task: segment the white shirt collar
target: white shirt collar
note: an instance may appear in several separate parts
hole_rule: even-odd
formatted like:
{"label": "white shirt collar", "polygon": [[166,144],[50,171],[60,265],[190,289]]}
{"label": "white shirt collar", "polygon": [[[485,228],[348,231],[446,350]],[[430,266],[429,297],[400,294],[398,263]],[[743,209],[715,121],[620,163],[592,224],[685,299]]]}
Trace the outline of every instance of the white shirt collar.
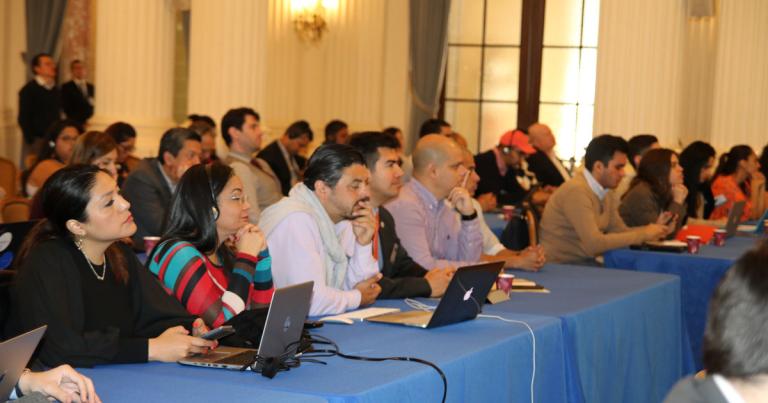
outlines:
{"label": "white shirt collar", "polygon": [[38,84],[43,87],[49,90],[51,90],[55,85],[55,83],[51,83],[49,84],[42,76],[36,75],[35,74],[35,79]]}
{"label": "white shirt collar", "polygon": [[714,382],[725,398],[728,403],[745,403],[744,399],[742,398],[730,382],[725,378],[718,374],[714,374],[712,377]]}
{"label": "white shirt collar", "polygon": [[169,187],[171,191],[171,193],[175,193],[176,184],[172,182],[170,178],[168,177],[163,168],[163,166],[158,160],[157,162],[158,166],[163,177]]}
{"label": "white shirt collar", "polygon": [[609,190],[606,189],[594,178],[589,170],[585,168],[583,171],[588,184],[594,193],[596,194],[601,202],[605,197]]}

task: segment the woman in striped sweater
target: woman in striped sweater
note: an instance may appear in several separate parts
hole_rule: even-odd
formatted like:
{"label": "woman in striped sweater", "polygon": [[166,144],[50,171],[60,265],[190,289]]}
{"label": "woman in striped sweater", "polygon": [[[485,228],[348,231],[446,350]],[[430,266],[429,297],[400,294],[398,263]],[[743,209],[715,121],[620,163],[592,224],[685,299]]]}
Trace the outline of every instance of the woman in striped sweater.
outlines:
{"label": "woman in striped sweater", "polygon": [[150,255],[149,270],[158,277],[168,293],[176,297],[190,313],[202,317],[209,326],[216,327],[246,309],[269,303],[273,292],[271,263],[264,234],[254,225],[248,223],[248,211],[250,206],[244,193],[242,183],[229,166],[216,163],[210,165],[196,165],[189,169],[180,180],[173,197],[163,237]]}

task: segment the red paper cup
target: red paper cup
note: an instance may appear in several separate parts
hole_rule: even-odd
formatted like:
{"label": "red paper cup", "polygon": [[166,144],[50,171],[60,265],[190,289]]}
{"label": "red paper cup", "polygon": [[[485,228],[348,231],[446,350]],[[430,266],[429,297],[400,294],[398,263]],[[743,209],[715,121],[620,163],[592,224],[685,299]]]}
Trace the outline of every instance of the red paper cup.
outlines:
{"label": "red paper cup", "polygon": [[154,236],[146,236],[142,239],[144,240],[145,253],[149,254],[160,240],[160,237]]}
{"label": "red paper cup", "polygon": [[511,220],[514,215],[515,210],[515,206],[511,205],[504,205],[503,207],[502,205],[502,210],[504,217],[505,220],[507,221]]}
{"label": "red paper cup", "polygon": [[725,245],[726,239],[726,231],[722,229],[718,229],[714,231],[714,235],[713,242],[715,246],[719,246],[721,247]]}
{"label": "red paper cup", "polygon": [[686,237],[688,253],[692,254],[696,254],[698,253],[700,248],[701,238],[698,236],[692,235],[690,235]]}
{"label": "red paper cup", "polygon": [[512,286],[515,275],[513,274],[502,273],[497,277],[496,284],[497,288],[507,294],[510,294]]}

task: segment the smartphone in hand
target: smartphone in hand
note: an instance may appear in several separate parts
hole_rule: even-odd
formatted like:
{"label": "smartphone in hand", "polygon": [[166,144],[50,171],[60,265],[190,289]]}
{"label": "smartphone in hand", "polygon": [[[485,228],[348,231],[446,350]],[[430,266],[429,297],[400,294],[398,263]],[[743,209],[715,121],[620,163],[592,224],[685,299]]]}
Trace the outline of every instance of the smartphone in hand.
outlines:
{"label": "smartphone in hand", "polygon": [[233,327],[229,325],[224,325],[209,331],[202,335],[200,337],[206,340],[217,340],[235,333],[235,331]]}

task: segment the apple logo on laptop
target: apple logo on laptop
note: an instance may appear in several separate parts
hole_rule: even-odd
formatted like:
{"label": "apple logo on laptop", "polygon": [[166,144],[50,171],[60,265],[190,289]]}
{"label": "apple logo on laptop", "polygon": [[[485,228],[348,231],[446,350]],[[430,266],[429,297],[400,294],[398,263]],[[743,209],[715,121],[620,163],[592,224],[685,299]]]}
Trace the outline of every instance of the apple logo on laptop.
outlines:
{"label": "apple logo on laptop", "polygon": [[291,324],[291,320],[290,317],[286,317],[285,321],[283,325],[283,332],[287,332],[290,328]]}
{"label": "apple logo on laptop", "polygon": [[464,294],[463,299],[465,301],[469,300],[472,297],[473,287],[472,287]]}

